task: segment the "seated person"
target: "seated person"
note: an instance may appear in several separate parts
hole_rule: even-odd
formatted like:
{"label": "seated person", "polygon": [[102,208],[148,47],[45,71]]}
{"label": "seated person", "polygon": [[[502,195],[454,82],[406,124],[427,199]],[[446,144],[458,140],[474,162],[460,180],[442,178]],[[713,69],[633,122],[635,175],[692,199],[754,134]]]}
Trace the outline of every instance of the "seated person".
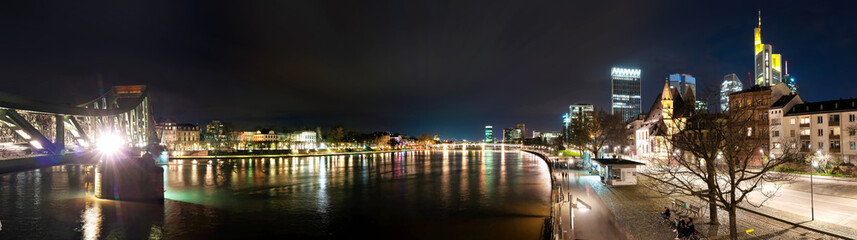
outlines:
{"label": "seated person", "polygon": [[664,210],[665,208],[664,212],[660,213],[660,216],[665,219],[670,219],[670,215],[671,215],[669,208],[665,207]]}

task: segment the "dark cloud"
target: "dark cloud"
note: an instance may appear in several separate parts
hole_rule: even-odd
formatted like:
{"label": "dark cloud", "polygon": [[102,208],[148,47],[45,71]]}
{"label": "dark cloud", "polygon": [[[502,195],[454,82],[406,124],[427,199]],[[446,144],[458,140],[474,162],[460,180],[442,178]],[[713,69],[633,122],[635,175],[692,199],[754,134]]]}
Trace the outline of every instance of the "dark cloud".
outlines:
{"label": "dark cloud", "polygon": [[146,84],[152,87],[156,114],[199,124],[216,118],[250,127],[266,124],[305,126],[342,124],[356,129],[397,131],[411,134],[438,133],[445,137],[477,139],[486,123],[501,129],[523,121],[533,130],[558,130],[560,114],[572,103],[592,103],[602,109],[609,109],[609,69],[615,65],[643,68],[643,110],[648,108],[667,74],[677,72],[693,74],[703,87],[717,86],[725,74],[736,73],[746,82],[746,72],[752,71],[752,35],[758,8],[763,10],[763,40],[789,60],[791,73],[797,77],[805,99],[820,100],[857,95],[857,85],[850,79],[855,51],[855,17],[852,3],[724,2],[702,3],[686,1],[651,2],[543,1],[208,1],[195,3],[170,1],[83,1],[50,3],[28,1],[0,3],[0,76],[4,91],[58,103],[81,102],[96,96],[96,74],[101,73],[106,84]]}

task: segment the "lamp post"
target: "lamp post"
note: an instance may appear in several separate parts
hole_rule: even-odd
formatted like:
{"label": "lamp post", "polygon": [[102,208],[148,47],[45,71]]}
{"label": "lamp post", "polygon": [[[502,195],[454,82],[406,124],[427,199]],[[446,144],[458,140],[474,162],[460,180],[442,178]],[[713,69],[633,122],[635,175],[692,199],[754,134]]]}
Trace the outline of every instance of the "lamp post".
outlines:
{"label": "lamp post", "polygon": [[[813,185],[813,181],[814,169],[817,165],[817,161],[814,159],[812,159],[811,166],[810,178],[811,180],[811,188],[810,186],[811,192],[811,220],[814,221],[814,200]],[[818,156],[821,156],[821,154],[820,150],[816,152]]]}

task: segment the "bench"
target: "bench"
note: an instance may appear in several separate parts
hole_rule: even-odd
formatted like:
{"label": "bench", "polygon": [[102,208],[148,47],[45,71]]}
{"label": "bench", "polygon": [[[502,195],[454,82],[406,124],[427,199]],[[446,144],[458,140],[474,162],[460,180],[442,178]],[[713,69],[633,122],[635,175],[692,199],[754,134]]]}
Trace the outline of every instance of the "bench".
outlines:
{"label": "bench", "polygon": [[673,203],[672,201],[673,207],[673,211],[677,213],[682,210],[686,209],[686,203],[683,201],[678,199],[674,199]]}
{"label": "bench", "polygon": [[694,214],[694,216],[699,217],[701,214],[701,207],[692,205],[688,205],[688,212]]}

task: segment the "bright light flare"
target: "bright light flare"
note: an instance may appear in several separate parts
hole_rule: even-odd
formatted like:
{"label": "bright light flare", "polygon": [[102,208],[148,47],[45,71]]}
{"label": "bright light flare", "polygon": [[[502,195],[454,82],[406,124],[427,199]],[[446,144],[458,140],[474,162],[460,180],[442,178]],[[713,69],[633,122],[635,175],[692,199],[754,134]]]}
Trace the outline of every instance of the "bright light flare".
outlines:
{"label": "bright light flare", "polygon": [[101,152],[110,154],[117,153],[121,149],[124,144],[124,140],[120,136],[113,134],[104,134],[98,141],[97,145],[97,149]]}

